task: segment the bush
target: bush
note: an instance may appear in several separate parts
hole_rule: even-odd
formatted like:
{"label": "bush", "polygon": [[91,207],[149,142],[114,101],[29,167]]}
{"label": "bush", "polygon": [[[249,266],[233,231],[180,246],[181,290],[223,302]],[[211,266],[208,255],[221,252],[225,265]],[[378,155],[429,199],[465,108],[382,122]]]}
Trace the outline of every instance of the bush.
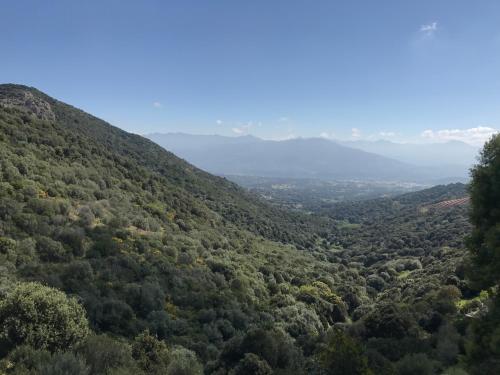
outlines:
{"label": "bush", "polygon": [[4,339],[13,345],[29,344],[36,349],[47,349],[51,351],[71,347],[83,340],[90,333],[84,310],[75,298],[69,298],[61,291],[35,283],[19,283],[14,289],[0,304],[0,339]]}
{"label": "bush", "polygon": [[113,339],[105,335],[98,335],[94,336],[89,336],[77,349],[77,353],[82,356],[90,367],[90,374],[107,374],[115,370],[122,368],[127,368],[136,369],[131,352],[131,346]]}
{"label": "bush", "polygon": [[37,370],[37,375],[69,375],[67,374],[76,375],[90,375],[90,371],[85,362],[82,358],[77,357],[71,353],[57,353],[47,362],[42,364]]}
{"label": "bush", "polygon": [[169,360],[169,353],[166,344],[150,334],[146,331],[136,337],[132,346],[132,356],[139,366],[148,374],[155,374],[162,375],[166,373]]}
{"label": "bush", "polygon": [[252,353],[257,355],[266,361],[274,369],[282,369],[292,373],[297,372],[302,355],[301,351],[293,345],[293,342],[290,337],[279,329],[271,330],[255,329],[248,332],[243,339],[239,348],[240,359],[247,353]]}
{"label": "bush", "polygon": [[416,325],[411,316],[405,311],[392,304],[386,304],[380,306],[375,310],[368,314],[364,322],[368,337],[402,338],[409,335],[409,330],[415,325]]}
{"label": "bush", "polygon": [[9,373],[22,374],[29,374],[33,371],[51,360],[51,353],[46,350],[37,350],[27,345],[21,345],[12,350],[0,363],[0,373],[3,374]]}
{"label": "bush", "polygon": [[432,375],[436,373],[436,362],[429,359],[426,354],[420,353],[415,354],[410,354],[403,357],[396,365],[399,375]]}
{"label": "bush", "polygon": [[346,306],[340,297],[331,291],[330,287],[321,281],[316,281],[311,284],[307,284],[303,285],[299,288],[299,292],[297,296],[298,300],[314,306],[315,309],[319,316],[329,324],[346,321],[347,313]]}
{"label": "bush", "polygon": [[181,347],[177,347],[172,350],[170,357],[170,363],[168,366],[166,374],[169,375],[203,375],[203,367],[199,362],[197,358],[195,353],[185,348]]}
{"label": "bush", "polygon": [[41,260],[48,262],[58,262],[70,259],[69,258],[69,255],[64,248],[60,242],[55,241],[50,238],[44,236],[37,238],[37,242],[36,247],[38,253]]}
{"label": "bush", "polygon": [[256,355],[251,353],[247,353],[243,359],[239,363],[235,368],[232,373],[235,375],[270,375],[274,373],[271,368],[267,362]]}
{"label": "bush", "polygon": [[8,238],[2,237],[0,237],[0,253],[3,254],[7,254],[15,250],[16,242],[13,240]]}
{"label": "bush", "polygon": [[361,348],[356,342],[340,330],[338,329],[334,329],[327,338],[326,346],[322,351],[319,356],[322,367],[325,371],[325,373],[335,375],[339,374],[362,375],[371,375],[372,373],[368,366],[367,357],[363,355]]}

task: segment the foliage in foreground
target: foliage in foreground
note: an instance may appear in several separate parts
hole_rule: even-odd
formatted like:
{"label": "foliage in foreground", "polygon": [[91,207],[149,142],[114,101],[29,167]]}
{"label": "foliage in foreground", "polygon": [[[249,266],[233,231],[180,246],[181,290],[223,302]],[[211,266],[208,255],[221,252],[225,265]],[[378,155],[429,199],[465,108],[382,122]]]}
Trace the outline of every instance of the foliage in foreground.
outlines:
{"label": "foliage in foreground", "polygon": [[470,188],[472,207],[471,213],[472,233],[468,240],[468,246],[472,259],[472,264],[469,274],[472,280],[479,289],[489,290],[492,297],[482,304],[472,327],[472,339],[468,346],[468,361],[475,367],[477,373],[500,373],[500,298],[498,291],[500,279],[500,135],[496,135],[484,146],[479,163],[472,171],[472,182]]}

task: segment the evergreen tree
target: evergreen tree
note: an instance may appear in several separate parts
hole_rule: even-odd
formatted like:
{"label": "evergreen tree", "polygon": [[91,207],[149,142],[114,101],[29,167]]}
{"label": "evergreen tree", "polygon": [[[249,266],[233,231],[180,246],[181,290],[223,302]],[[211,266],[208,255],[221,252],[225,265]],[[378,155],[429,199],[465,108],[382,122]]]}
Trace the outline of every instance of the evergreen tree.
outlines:
{"label": "evergreen tree", "polygon": [[[469,277],[479,289],[497,288],[500,280],[500,135],[496,135],[486,143],[482,151],[479,163],[472,169],[472,180],[470,188],[471,202],[471,221],[473,225],[473,231],[468,240],[468,248],[472,257],[472,265]],[[474,334],[468,346],[468,358],[473,367],[474,373],[500,373],[500,299],[496,293],[492,299],[487,314],[474,322],[473,327]]]}

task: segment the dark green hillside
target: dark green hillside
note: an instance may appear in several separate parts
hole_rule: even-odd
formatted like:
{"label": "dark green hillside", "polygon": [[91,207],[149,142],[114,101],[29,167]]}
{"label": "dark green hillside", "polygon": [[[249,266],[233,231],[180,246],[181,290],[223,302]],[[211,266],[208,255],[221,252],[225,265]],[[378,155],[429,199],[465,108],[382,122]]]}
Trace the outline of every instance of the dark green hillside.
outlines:
{"label": "dark green hillside", "polygon": [[421,207],[464,194],[463,186],[448,186],[391,199],[322,207],[318,216],[290,213],[272,207],[229,182],[199,170],[143,138],[125,132],[29,87],[0,85],[0,373],[11,374],[277,374],[376,374],[404,372],[415,356],[435,372],[456,366],[466,344],[466,314],[474,312],[486,296],[468,287],[462,271],[462,237],[469,229],[464,205],[445,210],[420,211]]}
{"label": "dark green hillside", "polygon": [[441,209],[432,209],[432,205],[436,203],[467,196],[466,185],[460,184],[452,184],[439,186],[413,193],[406,194],[392,199],[378,199],[361,202],[348,202],[322,207],[317,211],[336,221],[337,237],[341,245],[350,248],[354,247],[400,249],[419,247],[426,250],[442,246],[449,246],[459,248],[463,247],[463,236],[470,231],[467,214],[469,205],[462,205]]}
{"label": "dark green hillside", "polygon": [[[57,119],[47,131],[41,130],[41,141],[54,147],[56,151],[74,162],[87,163],[90,156],[110,159],[123,174],[125,178],[141,184],[143,189],[152,190],[154,184],[169,185],[172,203],[177,204],[180,200],[188,207],[195,198],[201,201],[207,208],[226,220],[244,227],[255,233],[276,241],[291,242],[304,246],[310,246],[316,240],[310,230],[311,222],[297,215],[285,215],[247,194],[235,184],[219,177],[211,175],[196,168],[150,141],[137,135],[127,133],[99,119],[73,107],[54,99],[35,89],[17,85],[0,85],[0,101],[5,107],[19,109],[28,115],[33,114],[39,119],[46,120]],[[12,130],[24,134],[25,128]],[[55,138],[55,133],[64,132],[66,136],[59,134]],[[17,134],[21,137],[29,136]]]}
{"label": "dark green hillside", "polygon": [[[200,171],[141,137],[128,134],[76,109],[54,100],[36,90],[4,84],[0,91],[0,225],[1,289],[7,304],[12,293],[32,293],[43,298],[43,291],[33,291],[33,287],[16,292],[17,281],[34,281],[57,288],[78,299],[85,308],[90,328],[96,334],[107,334],[132,340],[145,331],[168,343],[171,357],[179,344],[184,353],[181,362],[194,351],[202,363],[214,362],[214,368],[236,367],[246,351],[223,361],[217,360],[227,341],[239,339],[261,327],[266,327],[266,340],[278,340],[281,356],[291,356],[288,360],[268,361],[275,370],[300,372],[305,362],[294,362],[301,351],[292,338],[323,331],[332,323],[346,319],[345,304],[332,290],[334,282],[325,277],[331,273],[331,264],[319,262],[310,254],[256,235],[311,248],[321,245],[310,222],[297,215],[288,215],[257,200],[232,183]],[[3,353],[12,352],[11,356],[36,355],[11,351],[24,343],[41,350],[36,339],[27,339],[19,327],[28,312],[16,312],[6,305],[0,305],[0,314],[14,314],[21,322],[1,334]],[[315,293],[321,279],[317,305],[305,302],[304,293]],[[88,336],[93,343],[87,350],[105,345],[106,336]],[[129,344],[116,341],[117,350],[127,350]],[[85,339],[72,342],[75,348],[87,345]],[[97,353],[85,353],[87,360]],[[126,366],[126,357],[118,364]]]}

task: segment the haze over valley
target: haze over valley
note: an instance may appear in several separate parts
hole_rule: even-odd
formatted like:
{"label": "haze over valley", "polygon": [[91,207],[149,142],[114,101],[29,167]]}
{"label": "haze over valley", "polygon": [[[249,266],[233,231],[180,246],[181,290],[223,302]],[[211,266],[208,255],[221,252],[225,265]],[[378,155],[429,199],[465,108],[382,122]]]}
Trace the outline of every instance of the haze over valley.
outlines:
{"label": "haze over valley", "polygon": [[[166,149],[172,151],[189,162],[211,173],[221,175],[252,189],[257,181],[262,189],[262,182],[267,181],[269,190],[278,178],[283,188],[287,184],[302,188],[322,185],[321,190],[335,192],[340,188],[327,182],[335,182],[350,183],[350,189],[361,190],[356,193],[349,194],[351,198],[364,198],[405,192],[438,184],[468,181],[470,169],[476,161],[478,149],[465,143],[455,141],[443,143],[417,144],[399,144],[386,141],[370,142],[361,141],[353,142],[342,142],[319,138],[302,138],[279,141],[264,140],[253,136],[227,137],[216,135],[193,135],[181,133],[154,133],[146,136]],[[337,198],[344,196],[339,194]]]}

